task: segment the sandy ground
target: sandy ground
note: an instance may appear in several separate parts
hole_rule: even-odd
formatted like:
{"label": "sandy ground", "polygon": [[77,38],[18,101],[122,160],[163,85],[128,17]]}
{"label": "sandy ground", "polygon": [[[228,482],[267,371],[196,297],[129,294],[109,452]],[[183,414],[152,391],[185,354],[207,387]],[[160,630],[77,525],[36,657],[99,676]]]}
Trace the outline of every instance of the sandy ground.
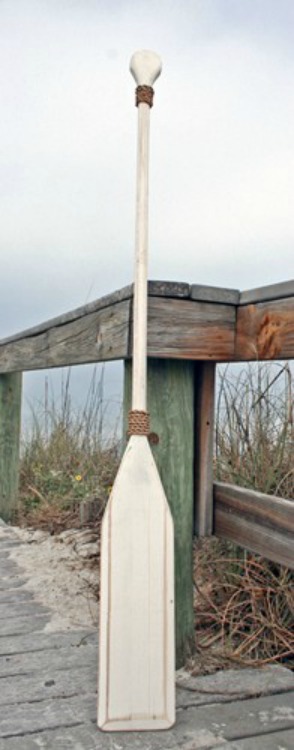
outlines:
{"label": "sandy ground", "polygon": [[51,536],[46,532],[14,527],[0,526],[0,534],[2,538],[9,532],[13,531],[21,543],[15,547],[11,547],[10,556],[23,570],[27,581],[24,587],[34,592],[35,598],[40,602],[52,610],[52,618],[45,628],[47,632],[85,628],[96,628],[98,620],[98,604],[95,594],[98,584],[98,561],[99,549],[97,539],[92,530],[69,530],[55,536]]}

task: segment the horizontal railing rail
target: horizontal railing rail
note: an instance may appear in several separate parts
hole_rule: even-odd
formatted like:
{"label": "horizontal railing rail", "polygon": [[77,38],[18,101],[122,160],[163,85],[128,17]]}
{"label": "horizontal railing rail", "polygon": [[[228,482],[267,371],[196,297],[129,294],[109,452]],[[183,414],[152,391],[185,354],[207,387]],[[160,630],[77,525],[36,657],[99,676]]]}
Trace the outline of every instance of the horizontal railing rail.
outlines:
{"label": "horizontal railing rail", "polygon": [[294,569],[294,501],[262,493],[237,486],[219,482],[214,482],[213,487],[214,513],[214,534],[226,539],[268,559]]}
{"label": "horizontal railing rail", "polygon": [[[182,282],[149,282],[148,345],[148,357],[157,358],[200,360],[219,362],[282,359],[294,359],[294,281],[241,293],[235,290],[181,283]],[[130,358],[132,354],[132,285],[112,294],[0,341],[0,373],[32,370],[86,363]]]}

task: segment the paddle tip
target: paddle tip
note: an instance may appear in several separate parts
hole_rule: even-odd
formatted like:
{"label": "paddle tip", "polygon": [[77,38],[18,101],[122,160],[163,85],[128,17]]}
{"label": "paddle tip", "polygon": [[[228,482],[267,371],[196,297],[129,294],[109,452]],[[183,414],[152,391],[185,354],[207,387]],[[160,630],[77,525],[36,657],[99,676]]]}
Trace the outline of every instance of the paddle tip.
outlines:
{"label": "paddle tip", "polygon": [[153,84],[160,74],[162,69],[162,64],[161,59],[157,53],[147,50],[141,50],[134,53],[130,61],[130,70],[138,86],[153,86]]}

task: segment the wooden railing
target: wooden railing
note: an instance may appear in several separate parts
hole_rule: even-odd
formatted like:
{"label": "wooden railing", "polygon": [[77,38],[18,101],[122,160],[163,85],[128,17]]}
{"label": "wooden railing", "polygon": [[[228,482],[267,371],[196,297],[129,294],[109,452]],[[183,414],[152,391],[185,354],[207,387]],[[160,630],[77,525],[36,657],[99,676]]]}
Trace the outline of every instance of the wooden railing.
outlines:
{"label": "wooden railing", "polygon": [[[292,359],[294,355],[294,281],[244,292],[185,283],[149,281],[148,320],[148,398],[153,432],[157,435],[153,449],[175,522],[177,623],[178,664],[182,659],[193,630],[192,542],[194,513],[194,530],[198,536],[219,535],[284,565],[294,568],[294,503],[233,486],[213,482],[213,450],[215,371],[217,362],[254,361]],[[126,413],[130,404],[132,342],[132,287],[130,286],[94,302],[0,341],[0,515],[8,520],[12,518],[17,496],[19,431],[21,396],[21,372],[26,371],[119,359],[125,360],[124,408]]]}
{"label": "wooden railing", "polygon": [[214,510],[214,532],[217,536],[225,538],[245,548],[290,568],[294,568],[294,501],[268,495],[236,486],[223,483],[215,482],[213,486]]}

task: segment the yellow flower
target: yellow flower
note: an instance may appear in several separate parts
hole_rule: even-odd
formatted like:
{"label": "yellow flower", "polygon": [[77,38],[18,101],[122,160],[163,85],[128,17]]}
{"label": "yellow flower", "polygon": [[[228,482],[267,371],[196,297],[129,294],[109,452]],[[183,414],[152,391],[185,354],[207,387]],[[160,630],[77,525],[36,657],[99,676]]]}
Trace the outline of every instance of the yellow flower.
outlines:
{"label": "yellow flower", "polygon": [[80,474],[76,474],[78,475],[75,475],[75,479],[78,483],[79,482],[82,480],[82,476]]}

